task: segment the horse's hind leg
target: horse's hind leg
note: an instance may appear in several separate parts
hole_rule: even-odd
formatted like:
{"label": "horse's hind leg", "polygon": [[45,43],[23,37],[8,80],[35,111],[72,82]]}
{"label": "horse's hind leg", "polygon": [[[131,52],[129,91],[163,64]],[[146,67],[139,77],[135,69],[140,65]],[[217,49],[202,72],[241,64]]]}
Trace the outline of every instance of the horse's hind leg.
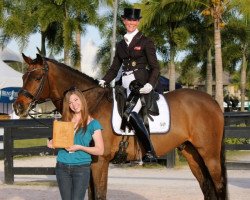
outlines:
{"label": "horse's hind leg", "polygon": [[217,199],[213,182],[205,165],[203,160],[197,151],[194,147],[190,142],[185,142],[182,146],[178,148],[186,159],[193,174],[195,176],[199,183],[201,189],[204,196],[204,199],[207,200]]}
{"label": "horse's hind leg", "polygon": [[228,199],[227,194],[227,178],[225,166],[224,149],[225,148],[221,148],[221,152],[214,152],[209,155],[205,156],[203,156],[204,162],[205,162],[211,177],[215,186],[217,197],[218,200],[224,200]]}

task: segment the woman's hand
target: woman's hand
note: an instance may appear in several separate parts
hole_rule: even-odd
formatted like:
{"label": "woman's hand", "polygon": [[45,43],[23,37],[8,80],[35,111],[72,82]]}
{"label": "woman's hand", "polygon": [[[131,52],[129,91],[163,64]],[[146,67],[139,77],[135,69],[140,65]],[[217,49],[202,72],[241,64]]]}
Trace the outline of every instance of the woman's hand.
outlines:
{"label": "woman's hand", "polygon": [[66,150],[70,152],[74,152],[82,149],[83,146],[79,145],[74,145],[68,148],[65,148]]}
{"label": "woman's hand", "polygon": [[53,143],[53,139],[49,140],[48,138],[47,143],[47,147],[49,148],[53,148],[54,150]]}

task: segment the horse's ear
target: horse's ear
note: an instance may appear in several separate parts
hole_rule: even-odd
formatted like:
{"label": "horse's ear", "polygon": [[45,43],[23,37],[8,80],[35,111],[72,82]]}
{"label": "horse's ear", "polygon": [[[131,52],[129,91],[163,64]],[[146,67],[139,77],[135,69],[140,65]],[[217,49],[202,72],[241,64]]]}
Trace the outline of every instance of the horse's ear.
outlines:
{"label": "horse's ear", "polygon": [[32,63],[32,59],[29,57],[28,57],[23,53],[22,52],[22,56],[25,62],[29,65]]}
{"label": "horse's ear", "polygon": [[37,56],[36,60],[37,60],[38,63],[42,64],[43,63],[43,59],[41,55],[40,54],[36,54]]}
{"label": "horse's ear", "polygon": [[38,54],[43,55],[41,51],[38,47],[36,47],[38,52]]}

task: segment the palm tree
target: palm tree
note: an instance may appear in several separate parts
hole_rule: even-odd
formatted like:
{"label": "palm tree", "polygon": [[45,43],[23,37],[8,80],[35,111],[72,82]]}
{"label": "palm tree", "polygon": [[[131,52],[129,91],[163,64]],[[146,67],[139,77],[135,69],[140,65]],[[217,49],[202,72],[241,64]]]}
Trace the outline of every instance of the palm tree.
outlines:
{"label": "palm tree", "polygon": [[224,111],[224,107],[223,104],[224,100],[223,91],[223,71],[222,62],[221,43],[221,31],[222,15],[224,8],[224,1],[218,0],[213,2],[210,8],[211,12],[212,17],[213,15],[214,23],[214,37],[215,57],[215,64],[216,84],[216,89],[215,98],[219,104],[222,110]]}
{"label": "palm tree", "polygon": [[4,1],[4,9],[9,12],[4,19],[5,23],[0,23],[3,30],[1,41],[2,45],[8,43],[10,39],[20,40],[19,45],[20,43],[22,50],[27,43],[30,34],[33,33],[40,32],[42,42],[41,51],[44,55],[46,54],[45,45],[47,41],[52,50],[56,50],[56,52],[64,51],[66,63],[69,63],[69,56],[73,57],[79,68],[80,52],[79,34],[83,34],[85,32],[87,24],[93,24],[100,27],[104,24],[102,19],[101,21],[97,13],[99,2],[100,1],[94,0],[83,1],[79,0],[72,1],[68,0],[40,0],[20,1],[15,0],[11,1]]}
{"label": "palm tree", "polygon": [[85,32],[87,24],[92,24],[101,27],[103,24],[97,12],[99,4],[99,1],[95,0],[88,0],[84,1],[78,0],[73,1],[67,0],[55,0],[56,7],[57,13],[57,17],[59,16],[60,19],[56,18],[55,21],[62,24],[64,48],[64,59],[66,64],[70,64],[70,60],[69,58],[71,53],[71,58],[75,58],[73,63],[80,68],[80,47],[81,39],[80,35]]}
{"label": "palm tree", "polygon": [[193,11],[187,18],[184,25],[186,26],[191,36],[191,41],[190,39],[188,46],[187,44],[186,50],[188,53],[182,63],[183,68],[189,68],[193,66],[196,66],[201,65],[201,69],[200,72],[203,72],[202,77],[206,76],[206,80],[205,84],[206,88],[206,92],[211,95],[212,95],[213,72],[212,61],[212,52],[213,34],[213,30],[212,21],[207,19],[202,15],[201,15],[199,11]]}
{"label": "palm tree", "polygon": [[[207,15],[212,17],[214,21],[214,41],[215,55],[216,89],[216,93],[215,97],[219,104],[222,109],[223,109],[223,84],[222,75],[223,69],[222,65],[221,40],[221,28],[225,27],[224,26],[224,23],[222,19],[222,15],[227,11],[230,11],[231,7],[233,10],[237,6],[241,8],[240,10],[244,13],[249,15],[250,11],[248,4],[248,0],[239,1],[219,0],[200,1],[196,0],[197,1],[191,1],[191,4],[196,5],[196,6],[200,4],[204,7],[202,14]],[[242,77],[241,91],[242,95],[241,100],[245,99],[245,91],[246,63],[246,58],[247,58],[245,53],[243,53],[242,61],[241,79]],[[247,50],[247,46],[242,45],[242,50]],[[243,101],[242,103],[242,111],[243,109]]]}
{"label": "palm tree", "polygon": [[[111,54],[111,50],[112,46],[111,39],[113,36],[113,24],[111,23],[107,23],[104,29],[101,30],[101,34],[104,38],[104,41],[99,48],[97,54],[97,63],[101,65],[101,70],[100,75],[103,74],[105,74],[108,69],[110,65],[110,60],[112,56]],[[120,41],[123,37],[123,36],[126,32],[126,30],[122,22],[121,17],[118,17],[117,19],[116,30],[116,41]],[[121,16],[125,7],[129,7],[132,5],[125,1],[121,1],[118,6],[117,12],[117,16]],[[113,14],[113,10],[104,15],[107,22],[113,22],[114,17]]]}
{"label": "palm tree", "polygon": [[[222,15],[229,1],[217,0],[212,0],[202,1],[197,0],[193,1],[187,0],[174,1],[170,0],[160,1],[148,1],[144,0],[146,1],[142,1],[142,9],[144,10],[144,14],[145,24],[148,25],[154,24],[152,22],[157,25],[163,25],[166,23],[166,19],[172,21],[176,24],[176,20],[173,20],[173,16],[179,20],[181,19],[185,19],[189,12],[197,10],[202,9],[208,14],[212,16],[214,27],[214,45],[215,53],[216,91],[215,97],[219,104],[223,110],[223,85],[222,78],[223,73],[222,66],[221,43],[221,34],[220,32],[222,23]],[[175,55],[176,48],[170,42],[170,69],[172,69],[174,74],[173,60],[173,56]],[[211,50],[208,50],[208,57],[209,61],[211,58]],[[211,62],[207,65],[211,67]],[[171,28],[171,24],[167,26]],[[174,31],[170,30],[170,34]],[[210,76],[210,83],[211,81],[211,74]],[[167,8],[165,7],[167,4]],[[211,94],[211,88],[210,91]]]}
{"label": "palm tree", "polygon": [[244,27],[245,37],[241,39],[242,58],[241,75],[241,82],[240,86],[241,90],[241,111],[243,111],[245,110],[244,106],[245,102],[246,90],[246,82],[248,61],[250,57],[250,51],[248,50],[250,46],[250,26],[249,22],[250,18],[250,9],[248,5],[250,3],[245,0],[242,0],[238,5],[238,7],[241,12],[243,16],[241,20]]}
{"label": "palm tree", "polygon": [[21,2],[16,0],[11,1],[9,0],[4,0],[6,1],[2,1],[2,10],[1,21],[0,26],[2,30],[0,44],[4,47],[11,39],[15,39],[19,45],[21,50],[23,50],[27,45],[30,34],[37,32],[38,28],[37,21],[36,22],[37,16],[37,15],[32,12],[34,7],[30,7],[28,2],[24,1]]}
{"label": "palm tree", "polygon": [[212,17],[214,25],[214,39],[215,59],[215,65],[216,85],[215,98],[219,104],[222,110],[224,110],[223,103],[223,72],[222,61],[221,40],[221,28],[222,28],[224,24],[222,18],[223,13],[227,10],[227,8],[229,1],[227,0],[211,0],[207,1],[196,1],[194,2],[204,6],[203,14]]}
{"label": "palm tree", "polygon": [[170,91],[175,90],[175,80],[176,82],[175,73],[175,58],[178,50],[181,50],[187,43],[189,36],[188,32],[182,25],[183,22],[188,15],[191,8],[184,1],[160,0],[153,0],[151,1],[143,0],[139,6],[142,10],[143,19],[142,17],[141,27],[146,34],[155,39],[155,41],[162,54],[165,54],[165,58],[169,64],[169,73],[170,85],[169,87]]}

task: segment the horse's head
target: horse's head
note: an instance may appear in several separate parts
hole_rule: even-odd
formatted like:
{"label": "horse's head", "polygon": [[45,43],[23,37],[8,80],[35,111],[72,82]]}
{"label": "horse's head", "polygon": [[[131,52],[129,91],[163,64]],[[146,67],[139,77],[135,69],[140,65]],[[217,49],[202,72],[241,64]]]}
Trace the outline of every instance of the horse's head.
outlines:
{"label": "horse's head", "polygon": [[22,55],[24,60],[28,65],[27,71],[26,72],[23,76],[23,86],[19,92],[18,97],[16,100],[13,105],[15,112],[18,116],[20,116],[24,117],[28,115],[28,111],[33,107],[34,107],[38,100],[45,98],[44,95],[44,87],[46,86],[46,82],[48,75],[48,65],[46,61],[38,54],[37,53],[37,58],[33,60],[23,54]]}

